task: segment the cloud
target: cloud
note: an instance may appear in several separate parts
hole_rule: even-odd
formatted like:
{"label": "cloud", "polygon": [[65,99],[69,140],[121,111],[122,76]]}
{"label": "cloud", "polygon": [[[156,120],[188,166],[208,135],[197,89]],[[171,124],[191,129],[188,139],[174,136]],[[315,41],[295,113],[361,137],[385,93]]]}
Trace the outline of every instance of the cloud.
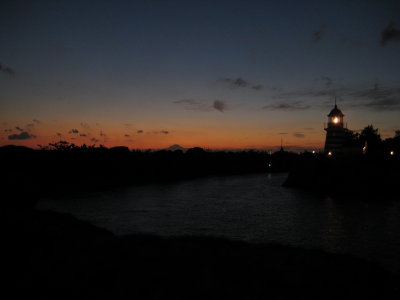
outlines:
{"label": "cloud", "polygon": [[4,129],[4,132],[9,133],[10,133],[14,130],[12,129]]}
{"label": "cloud", "polygon": [[99,135],[103,137],[106,137],[106,134],[102,131],[100,131]]}
{"label": "cloud", "polygon": [[99,140],[95,138],[91,138],[90,142],[91,141],[95,143],[99,142]]}
{"label": "cloud", "polygon": [[16,126],[15,129],[21,132],[24,130],[18,126]]}
{"label": "cloud", "polygon": [[324,24],[317,29],[312,32],[312,40],[314,43],[318,43],[324,37],[325,33],[326,26]]}
{"label": "cloud", "polygon": [[88,135],[84,133],[81,133],[80,136],[82,137],[86,137]]}
{"label": "cloud", "polygon": [[129,134],[125,134],[124,137],[130,137],[130,135]]}
{"label": "cloud", "polygon": [[227,106],[223,101],[219,100],[215,100],[213,104],[213,108],[221,112],[225,112],[223,111],[227,110]]}
{"label": "cloud", "polygon": [[126,123],[122,125],[129,127],[133,125],[129,123],[128,123]]}
{"label": "cloud", "polygon": [[320,88],[296,90],[287,92],[281,92],[273,96],[274,99],[278,99],[277,103],[264,106],[263,109],[272,110],[297,110],[306,109],[311,107],[317,107],[327,109],[327,105],[332,106],[334,97],[339,96],[338,99],[343,101],[347,109],[348,108],[357,108],[378,111],[396,111],[400,110],[400,88],[398,85],[392,86],[384,86],[374,83],[373,87],[363,86],[345,86],[334,88]]}
{"label": "cloud", "polygon": [[169,134],[169,131],[165,130],[161,130],[160,133],[167,134]]}
{"label": "cloud", "polygon": [[137,134],[141,134],[145,131],[142,130],[137,130]]}
{"label": "cloud", "polygon": [[4,65],[0,64],[0,71],[1,71],[11,76],[15,74],[15,72],[11,68],[3,66]]}
{"label": "cloud", "polygon": [[61,138],[62,134],[57,132],[56,134],[59,138],[60,136]]}
{"label": "cloud", "polygon": [[24,140],[29,139],[36,138],[36,136],[28,133],[29,132],[24,131],[19,134],[13,134],[8,136],[8,139],[11,140]]}
{"label": "cloud", "polygon": [[32,123],[30,123],[25,126],[31,128],[34,127],[34,124]]}
{"label": "cloud", "polygon": [[[293,102],[299,109],[304,108],[308,108],[306,104],[308,102],[320,98],[331,101],[334,96],[340,95],[339,99],[341,98],[345,99],[346,106],[351,107],[363,107],[375,110],[386,110],[392,108],[398,109],[400,98],[400,88],[396,87],[382,87],[375,84],[373,88],[347,87],[348,88],[325,89],[307,89],[282,93],[274,96],[277,99],[301,99]],[[278,108],[282,109],[289,108],[286,101],[278,106],[276,105],[269,105],[263,108],[267,109]]]}
{"label": "cloud", "polygon": [[217,80],[217,81],[227,85],[233,88],[250,88],[254,90],[261,90],[263,86],[260,84],[252,84],[248,81],[244,79],[241,77],[234,78],[230,78],[226,77],[228,78],[221,78]]}
{"label": "cloud", "polygon": [[387,43],[392,42],[400,42],[400,30],[396,28],[394,22],[390,22],[386,28],[381,32],[381,40],[380,42],[382,47],[386,46]]}
{"label": "cloud", "polygon": [[184,109],[188,110],[197,111],[211,111],[212,109],[212,107],[200,101],[192,99],[185,99],[181,100],[177,100],[172,102],[175,104],[179,104],[183,105]]}
{"label": "cloud", "polygon": [[240,77],[236,78],[225,78],[219,79],[222,81],[229,84],[233,87],[246,87],[248,86],[248,82],[242,78]]}
{"label": "cloud", "polygon": [[302,98],[306,98],[308,99],[312,97],[313,98],[324,97],[333,97],[337,95],[343,95],[349,91],[348,89],[341,88],[329,89],[325,88],[323,89],[310,89],[296,90],[288,92],[282,92],[278,94],[275,95],[274,98],[281,99],[285,99]]}
{"label": "cloud", "polygon": [[322,76],[318,78],[316,78],[316,81],[322,81],[324,84],[326,88],[330,88],[333,83],[333,81],[331,77],[327,76]]}
{"label": "cloud", "polygon": [[82,127],[86,129],[90,129],[91,128],[89,124],[85,122],[82,122],[80,123],[81,127]]}
{"label": "cloud", "polygon": [[310,105],[304,104],[303,101],[295,101],[290,103],[286,102],[271,104],[262,107],[262,109],[269,110],[278,110],[289,111],[304,110],[310,108]]}
{"label": "cloud", "polygon": [[367,89],[363,89],[354,91],[349,95],[354,98],[350,106],[353,107],[363,107],[368,108],[372,110],[379,111],[387,111],[400,110],[400,88],[391,88],[379,86],[378,84],[375,84],[373,88]]}
{"label": "cloud", "polygon": [[305,134],[298,132],[294,132],[293,135],[294,137],[299,138],[304,138],[305,136]]}
{"label": "cloud", "polygon": [[37,125],[41,123],[39,120],[35,119],[32,120],[32,121],[37,124]]}
{"label": "cloud", "polygon": [[78,134],[79,132],[80,131],[76,129],[72,129],[67,133],[72,134]]}
{"label": "cloud", "polygon": [[281,133],[278,134],[280,135],[284,135],[289,134],[285,132],[281,132]]}

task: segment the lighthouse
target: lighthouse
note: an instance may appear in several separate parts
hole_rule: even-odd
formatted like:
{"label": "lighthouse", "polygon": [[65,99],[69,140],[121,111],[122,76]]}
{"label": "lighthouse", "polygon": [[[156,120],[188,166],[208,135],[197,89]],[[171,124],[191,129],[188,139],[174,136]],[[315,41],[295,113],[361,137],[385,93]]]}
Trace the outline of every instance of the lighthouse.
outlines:
{"label": "lighthouse", "polygon": [[328,115],[328,122],[324,129],[325,129],[326,133],[326,139],[325,144],[324,153],[328,155],[328,156],[344,154],[345,133],[346,129],[345,130],[343,119],[344,115],[341,110],[337,107],[335,99],[335,105]]}

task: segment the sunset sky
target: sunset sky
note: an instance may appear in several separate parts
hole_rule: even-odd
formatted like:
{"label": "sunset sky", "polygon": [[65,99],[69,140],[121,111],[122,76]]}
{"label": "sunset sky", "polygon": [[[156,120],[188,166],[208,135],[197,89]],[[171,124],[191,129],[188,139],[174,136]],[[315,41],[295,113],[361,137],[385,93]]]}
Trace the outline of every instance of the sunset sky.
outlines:
{"label": "sunset sky", "polygon": [[63,139],[78,144],[103,144],[107,146],[125,145],[131,148],[164,148],[176,143],[186,147],[198,146],[215,149],[240,148],[275,149],[282,138],[287,149],[317,149],[323,147],[325,135],[323,127],[336,96],[349,128],[358,131],[370,123],[378,128],[383,138],[392,137],[400,127],[400,1],[199,1],[2,1],[0,24],[0,145],[14,144],[34,147]]}

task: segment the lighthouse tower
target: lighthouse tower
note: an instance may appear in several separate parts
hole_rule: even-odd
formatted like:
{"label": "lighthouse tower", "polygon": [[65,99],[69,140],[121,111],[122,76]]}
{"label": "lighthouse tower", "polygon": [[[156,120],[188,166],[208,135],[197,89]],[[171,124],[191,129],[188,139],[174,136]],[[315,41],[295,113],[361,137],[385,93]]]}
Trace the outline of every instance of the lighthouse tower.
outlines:
{"label": "lighthouse tower", "polygon": [[328,122],[324,129],[325,129],[326,133],[326,138],[324,152],[329,156],[333,155],[344,154],[345,148],[344,150],[345,134],[345,129],[343,121],[344,114],[338,108],[336,104],[336,99],[335,102],[335,106],[328,115]]}

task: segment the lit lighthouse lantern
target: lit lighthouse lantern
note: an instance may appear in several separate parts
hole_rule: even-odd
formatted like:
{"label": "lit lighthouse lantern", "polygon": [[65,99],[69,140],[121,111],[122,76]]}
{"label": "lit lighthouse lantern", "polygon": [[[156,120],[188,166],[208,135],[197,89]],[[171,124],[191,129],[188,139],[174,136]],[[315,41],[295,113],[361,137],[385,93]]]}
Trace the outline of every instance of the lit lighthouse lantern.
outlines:
{"label": "lit lighthouse lantern", "polygon": [[329,156],[335,155],[344,151],[343,147],[345,136],[345,130],[343,120],[344,115],[341,110],[337,107],[335,99],[335,105],[328,115],[328,122],[326,128],[325,126],[326,136],[325,147],[324,152]]}

